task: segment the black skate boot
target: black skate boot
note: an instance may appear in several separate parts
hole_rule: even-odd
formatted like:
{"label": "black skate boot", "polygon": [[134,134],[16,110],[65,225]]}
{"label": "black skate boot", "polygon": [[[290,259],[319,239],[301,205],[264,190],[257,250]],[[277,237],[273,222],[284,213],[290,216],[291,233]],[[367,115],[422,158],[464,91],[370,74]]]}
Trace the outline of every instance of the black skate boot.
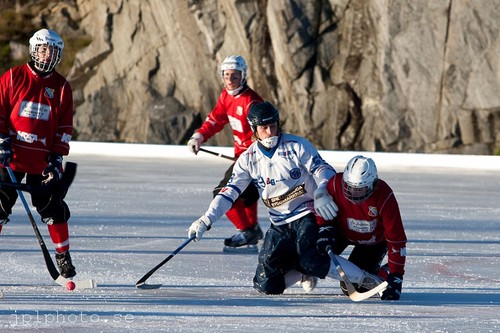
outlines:
{"label": "black skate boot", "polygon": [[69,251],[67,251],[60,253],[56,253],[55,258],[60,270],[60,274],[64,277],[67,278],[71,278],[75,276],[76,274],[75,268],[72,263],[71,257]]}
{"label": "black skate boot", "polygon": [[224,250],[226,252],[241,252],[254,253],[258,252],[257,245],[258,241],[263,238],[263,234],[262,230],[258,224],[255,227],[247,229],[241,231],[229,238],[225,239],[224,244],[225,245]]}

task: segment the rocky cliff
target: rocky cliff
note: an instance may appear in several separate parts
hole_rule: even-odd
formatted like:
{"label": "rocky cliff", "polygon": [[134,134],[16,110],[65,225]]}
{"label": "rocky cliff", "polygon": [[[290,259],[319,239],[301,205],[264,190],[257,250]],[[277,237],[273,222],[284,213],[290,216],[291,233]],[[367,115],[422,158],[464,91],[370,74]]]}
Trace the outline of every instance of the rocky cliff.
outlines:
{"label": "rocky cliff", "polygon": [[[77,54],[69,78],[74,88],[76,105],[75,122],[77,140],[183,144],[211,110],[222,88],[218,67],[224,57],[235,53],[243,55],[249,65],[249,83],[260,94],[277,105],[281,112],[286,131],[305,136],[322,149],[410,152],[437,152],[483,154],[495,154],[500,146],[500,13],[494,1],[470,0],[271,0],[177,0],[173,1],[151,0],[74,0],[65,3],[73,8],[65,17],[92,38],[91,43]],[[211,139],[210,144],[231,145],[230,130]]]}

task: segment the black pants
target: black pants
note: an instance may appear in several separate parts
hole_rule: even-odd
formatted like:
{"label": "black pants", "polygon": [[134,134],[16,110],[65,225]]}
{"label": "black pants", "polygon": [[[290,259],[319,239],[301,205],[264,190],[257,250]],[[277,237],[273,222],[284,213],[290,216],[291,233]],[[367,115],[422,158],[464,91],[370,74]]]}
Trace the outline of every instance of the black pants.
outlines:
{"label": "black pants", "polygon": [[[66,193],[61,193],[49,191],[45,192],[38,191],[31,194],[32,205],[36,208],[41,217],[43,222],[51,224],[64,223],[70,218],[70,211],[67,205],[63,199]],[[14,189],[0,189],[0,219],[6,219],[12,212],[12,208],[15,204],[18,197],[17,191]],[[40,186],[43,177],[41,175],[29,174],[14,172],[16,178],[19,183],[26,176],[26,184],[36,187]],[[0,180],[4,182],[10,182],[10,176],[5,168],[0,168]]]}
{"label": "black pants", "polygon": [[291,223],[281,226],[277,226],[271,225],[265,236],[263,244],[259,254],[258,264],[253,281],[255,289],[262,293],[269,294],[281,294],[286,289],[284,275],[289,271],[294,269],[304,274],[316,276],[320,278],[324,278],[328,272],[330,265],[330,260],[328,256],[319,254],[316,247],[316,243],[319,229],[314,214],[309,214]]}
{"label": "black pants", "polygon": [[335,254],[340,255],[349,245],[353,245],[354,247],[348,259],[350,261],[362,269],[372,274],[377,274],[380,267],[381,263],[387,252],[387,243],[386,241],[375,244],[368,245],[354,244],[348,240],[338,235],[335,240],[335,244],[332,249]]}

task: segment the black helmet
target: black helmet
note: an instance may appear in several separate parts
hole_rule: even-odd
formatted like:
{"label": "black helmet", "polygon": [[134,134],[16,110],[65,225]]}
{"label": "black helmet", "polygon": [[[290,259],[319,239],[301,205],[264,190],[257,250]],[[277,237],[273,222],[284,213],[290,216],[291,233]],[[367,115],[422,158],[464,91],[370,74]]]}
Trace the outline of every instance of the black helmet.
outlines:
{"label": "black helmet", "polygon": [[272,103],[267,101],[255,103],[251,105],[247,117],[247,119],[253,132],[256,133],[256,127],[259,126],[275,123],[279,123],[279,112]]}

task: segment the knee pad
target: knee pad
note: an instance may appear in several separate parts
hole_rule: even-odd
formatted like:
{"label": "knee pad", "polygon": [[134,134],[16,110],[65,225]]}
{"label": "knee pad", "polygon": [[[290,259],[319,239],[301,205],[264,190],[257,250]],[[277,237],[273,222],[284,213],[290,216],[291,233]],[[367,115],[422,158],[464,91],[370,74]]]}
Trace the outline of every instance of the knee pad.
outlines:
{"label": "knee pad", "polygon": [[12,207],[14,206],[18,196],[16,191],[0,190],[0,219],[6,219],[12,212]]}
{"label": "knee pad", "polygon": [[56,199],[52,197],[49,201],[47,205],[41,208],[37,207],[37,210],[41,217],[43,222],[47,224],[55,224],[67,222],[70,217],[70,212],[69,208],[65,202],[60,199]]}

